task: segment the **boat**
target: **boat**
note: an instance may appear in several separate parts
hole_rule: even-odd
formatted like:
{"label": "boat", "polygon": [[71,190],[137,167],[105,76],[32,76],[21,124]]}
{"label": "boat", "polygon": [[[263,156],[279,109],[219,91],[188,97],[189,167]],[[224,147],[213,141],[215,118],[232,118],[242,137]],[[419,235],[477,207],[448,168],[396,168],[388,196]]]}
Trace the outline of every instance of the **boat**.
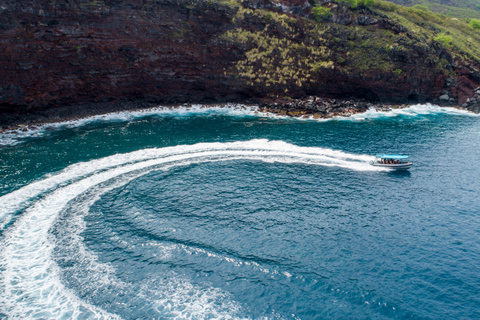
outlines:
{"label": "boat", "polygon": [[409,156],[405,155],[396,155],[382,154],[380,155],[375,155],[376,159],[371,161],[370,162],[371,165],[391,169],[408,169],[412,166],[412,162],[410,162],[406,160]]}

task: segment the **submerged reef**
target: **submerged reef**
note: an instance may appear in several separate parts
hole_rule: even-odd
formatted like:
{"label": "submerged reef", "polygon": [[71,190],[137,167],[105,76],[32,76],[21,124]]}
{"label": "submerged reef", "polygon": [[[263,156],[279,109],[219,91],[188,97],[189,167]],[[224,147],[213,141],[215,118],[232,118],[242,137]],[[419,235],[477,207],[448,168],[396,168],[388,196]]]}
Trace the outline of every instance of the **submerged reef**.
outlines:
{"label": "submerged reef", "polygon": [[465,21],[410,9],[381,1],[354,1],[346,2],[302,0],[222,0],[214,1],[176,0],[47,0],[5,0],[0,7],[0,125],[38,118],[55,119],[158,104],[171,105],[186,103],[251,103],[275,109],[275,102],[291,114],[312,109],[308,103],[295,105],[295,101],[308,101],[310,96],[330,102],[326,104],[315,104],[319,116],[331,113],[333,99],[344,102],[341,107],[346,114],[366,109],[366,103],[388,103],[397,104],[426,102],[463,107],[478,113],[480,104],[477,93],[480,86],[480,31],[471,28]]}

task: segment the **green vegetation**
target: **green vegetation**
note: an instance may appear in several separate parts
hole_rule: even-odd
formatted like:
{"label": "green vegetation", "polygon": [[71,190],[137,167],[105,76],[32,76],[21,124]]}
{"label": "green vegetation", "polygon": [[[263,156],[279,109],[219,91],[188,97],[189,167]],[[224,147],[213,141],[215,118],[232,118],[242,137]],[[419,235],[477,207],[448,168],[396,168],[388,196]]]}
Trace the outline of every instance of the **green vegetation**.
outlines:
{"label": "green vegetation", "polygon": [[332,15],[331,10],[332,9],[321,6],[314,6],[316,7],[312,8],[312,14],[317,21],[321,21],[331,16]]}
{"label": "green vegetation", "polygon": [[[332,17],[331,8],[316,4],[312,9],[312,14],[315,19],[316,20],[320,22],[323,21],[328,20],[328,19],[331,15]],[[340,0],[340,3],[349,7],[353,9],[373,6],[375,4],[375,0]]]}
{"label": "green vegetation", "polygon": [[355,0],[354,6],[352,7],[369,7],[373,5],[374,5],[375,1],[373,0]]}
{"label": "green vegetation", "polygon": [[[388,30],[381,30],[369,31],[365,28],[360,26],[354,27],[345,27],[343,32],[349,46],[346,56],[349,63],[345,65],[345,71],[350,72],[362,71],[366,74],[373,74],[379,72],[394,72],[398,68],[389,57],[389,53],[394,50],[401,56],[408,51],[408,47],[412,45],[412,41],[404,35],[395,34]],[[350,41],[347,40],[352,38],[356,40]]]}
{"label": "green vegetation", "polygon": [[427,6],[418,4],[416,5],[414,5],[413,8],[416,9],[427,12],[430,11]]}
{"label": "green vegetation", "polygon": [[270,36],[265,31],[255,32],[239,29],[226,32],[223,37],[225,40],[244,45],[251,45],[254,47],[246,52],[246,59],[239,61],[236,66],[238,74],[252,85],[258,83],[262,83],[267,87],[276,84],[292,86],[291,85],[301,86],[310,79],[312,73],[320,71],[323,68],[333,68],[334,64],[328,58],[328,52],[326,48],[321,46],[309,46],[303,43],[298,43],[285,38],[278,38]]}
{"label": "green vegetation", "polygon": [[480,19],[471,19],[469,23],[470,26],[474,29],[480,29]]}
{"label": "green vegetation", "polygon": [[239,7],[240,5],[240,0],[206,0],[213,3],[214,2],[215,2],[223,4],[230,6],[234,6]]}
{"label": "green vegetation", "polygon": [[429,4],[428,6],[430,10],[436,13],[441,14],[452,17],[455,17],[461,19],[465,19],[480,18],[480,12],[470,9],[455,7],[438,4]]}
{"label": "green vegetation", "polygon": [[409,6],[413,3],[415,4],[414,7],[420,6],[426,8],[431,11],[436,13],[461,19],[467,19],[480,18],[480,6],[477,0],[391,0],[397,4],[405,6]]}
{"label": "green vegetation", "polygon": [[374,6],[376,8],[387,12],[391,12],[395,11],[398,6],[396,4],[386,1],[375,1]]}
{"label": "green vegetation", "polygon": [[354,9],[358,7],[360,8],[365,7],[369,7],[375,4],[375,0],[339,0],[340,3],[350,8]]}
{"label": "green vegetation", "polygon": [[[237,12],[235,19],[258,18],[267,23],[262,31],[245,30],[240,28],[226,32],[222,37],[224,41],[249,48],[245,54],[245,59],[237,62],[234,73],[252,85],[261,84],[267,87],[274,85],[284,86],[286,91],[293,86],[301,87],[310,80],[313,74],[324,69],[330,69],[334,67],[334,63],[330,58],[330,51],[320,41],[323,30],[312,22],[304,21],[312,27],[301,30],[309,33],[305,40],[317,40],[313,43],[306,43],[298,39],[298,21],[286,15],[259,9],[253,10],[241,7]],[[281,35],[276,35],[278,30],[282,31]]]}
{"label": "green vegetation", "polygon": [[480,51],[477,49],[480,48],[480,30],[473,28],[467,23],[472,20],[466,20],[434,13],[430,11],[426,11],[413,7],[405,7],[380,0],[376,0],[372,9],[391,18],[399,24],[407,28],[409,33],[421,42],[429,43],[433,40],[439,42],[448,47],[460,57],[465,60],[475,60],[480,61]]}
{"label": "green vegetation", "polygon": [[439,41],[446,45],[448,47],[450,47],[453,39],[451,36],[443,34],[439,34],[436,38],[435,36],[435,40]]}
{"label": "green vegetation", "polygon": [[[282,14],[262,9],[255,10],[239,6],[232,21],[239,26],[223,34],[222,39],[226,45],[234,44],[244,49],[245,56],[237,62],[233,69],[225,70],[225,74],[235,75],[236,79],[246,81],[251,85],[280,88],[287,93],[293,93],[295,87],[302,87],[313,85],[318,77],[330,69],[367,78],[374,78],[381,74],[390,74],[399,81],[422,68],[426,72],[444,74],[451,77],[456,76],[448,61],[441,61],[435,48],[443,46],[454,59],[470,65],[472,61],[480,61],[480,19],[461,19],[432,12],[426,4],[418,4],[412,7],[405,7],[381,0],[341,0],[335,4],[316,5],[312,10],[313,20],[298,18],[290,14]],[[365,14],[365,7],[381,15],[381,19],[387,19],[386,29],[359,25],[346,26],[329,22],[334,6],[346,6],[354,16]],[[240,27],[247,21],[261,21],[265,24],[259,29]]]}

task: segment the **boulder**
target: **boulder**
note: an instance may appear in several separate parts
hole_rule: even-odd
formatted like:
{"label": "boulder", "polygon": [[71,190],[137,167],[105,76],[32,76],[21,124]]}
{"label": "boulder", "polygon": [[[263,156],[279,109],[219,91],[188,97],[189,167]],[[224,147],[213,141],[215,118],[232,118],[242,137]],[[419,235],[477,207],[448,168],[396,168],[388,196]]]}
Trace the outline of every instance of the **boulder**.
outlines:
{"label": "boulder", "polygon": [[439,99],[441,101],[445,101],[443,102],[449,101],[450,97],[449,98],[448,94],[444,94],[440,96]]}
{"label": "boulder", "polygon": [[377,23],[378,21],[378,20],[372,17],[368,16],[359,16],[358,19],[358,24],[361,25],[372,25]]}

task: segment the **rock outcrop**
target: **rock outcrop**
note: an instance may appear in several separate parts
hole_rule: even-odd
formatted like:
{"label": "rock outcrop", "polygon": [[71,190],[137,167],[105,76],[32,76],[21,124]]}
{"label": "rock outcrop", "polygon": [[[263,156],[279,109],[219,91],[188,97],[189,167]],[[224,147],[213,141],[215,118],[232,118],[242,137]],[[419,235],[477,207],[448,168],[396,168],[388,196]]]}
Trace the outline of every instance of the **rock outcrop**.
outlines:
{"label": "rock outcrop", "polygon": [[477,87],[474,92],[475,92],[475,95],[470,98],[466,98],[468,99],[462,105],[462,107],[473,112],[478,113],[476,114],[480,113],[480,87]]}
{"label": "rock outcrop", "polygon": [[[399,103],[422,101],[443,102],[454,105],[465,103],[476,94],[474,89],[480,86],[479,68],[459,60],[435,42],[427,43],[409,33],[408,29],[383,16],[364,8],[351,9],[332,2],[325,3],[331,7],[332,16],[320,23],[312,19],[313,0],[248,0],[238,3],[231,1],[165,0],[4,0],[0,6],[0,123],[17,121],[26,115],[56,114],[50,110],[72,106],[69,110],[73,115],[89,104],[89,112],[94,113],[108,105],[162,103],[166,104],[224,102],[257,102],[263,99],[295,99],[309,96]],[[387,38],[389,43],[377,45]],[[439,67],[440,60],[447,65]]]}

